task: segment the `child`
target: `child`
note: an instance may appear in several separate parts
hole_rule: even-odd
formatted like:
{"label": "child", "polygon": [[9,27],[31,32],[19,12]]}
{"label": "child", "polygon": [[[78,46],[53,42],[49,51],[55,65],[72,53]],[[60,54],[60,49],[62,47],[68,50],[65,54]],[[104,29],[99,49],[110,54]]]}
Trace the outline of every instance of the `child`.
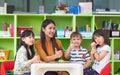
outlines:
{"label": "child", "polygon": [[22,32],[20,40],[20,46],[17,53],[15,62],[14,71],[14,75],[30,75],[30,67],[32,63],[36,63],[41,62],[39,56],[35,55],[34,46],[33,48],[34,40],[34,33],[33,32],[29,30],[24,30],[26,31]]}
{"label": "child", "polygon": [[80,46],[82,41],[82,35],[78,32],[73,32],[70,37],[70,44],[66,52],[65,53],[65,57],[66,59],[70,59],[70,61],[75,62],[77,62],[83,64],[83,68],[85,69],[90,65],[91,61],[90,60],[90,56],[87,50],[88,49],[83,48]]}
{"label": "child", "polygon": [[91,44],[92,49],[91,52],[91,58],[94,62],[92,67],[88,69],[85,73],[87,75],[99,75],[104,67],[110,62],[110,57],[111,53],[110,44],[109,38],[107,34],[107,32],[106,34],[103,30],[99,29],[100,30],[96,30],[93,34],[93,42]]}

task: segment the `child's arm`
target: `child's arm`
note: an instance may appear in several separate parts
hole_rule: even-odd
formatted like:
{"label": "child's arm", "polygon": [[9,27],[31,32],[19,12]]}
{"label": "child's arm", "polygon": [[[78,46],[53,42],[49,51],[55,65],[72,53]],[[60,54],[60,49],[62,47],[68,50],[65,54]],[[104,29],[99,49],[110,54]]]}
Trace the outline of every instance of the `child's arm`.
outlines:
{"label": "child's arm", "polygon": [[104,50],[100,53],[96,52],[93,54],[95,58],[97,61],[101,61],[106,55],[108,52],[107,50]]}
{"label": "child's arm", "polygon": [[93,62],[95,58],[94,55],[97,51],[95,47],[92,47],[91,54],[91,59]]}
{"label": "child's arm", "polygon": [[68,60],[70,57],[70,52],[73,48],[74,50],[74,45],[70,39],[70,44],[68,48],[65,53],[65,58]]}
{"label": "child's arm", "polygon": [[91,61],[89,58],[83,66],[84,69],[88,67],[89,65],[90,67]]}
{"label": "child's arm", "polygon": [[70,57],[70,50],[71,50],[70,46],[69,46],[65,53],[65,58],[68,60]]}
{"label": "child's arm", "polygon": [[90,52],[88,50],[85,56],[86,62],[83,66],[84,69],[90,66],[90,65],[92,61],[91,62]]}
{"label": "child's arm", "polygon": [[96,47],[96,43],[94,42],[92,42],[91,45],[92,48],[90,53],[91,55],[91,59],[93,62],[95,58],[94,55],[97,51]]}
{"label": "child's arm", "polygon": [[96,59],[98,61],[102,60],[108,52],[107,50],[103,50],[101,53],[97,53],[99,52],[97,51],[95,42],[94,42],[92,43],[91,44],[92,49],[91,52],[91,58],[92,60]]}
{"label": "child's arm", "polygon": [[39,63],[43,61],[40,60],[40,56],[39,55],[35,55],[32,59],[28,60],[28,63],[32,64],[33,63]]}

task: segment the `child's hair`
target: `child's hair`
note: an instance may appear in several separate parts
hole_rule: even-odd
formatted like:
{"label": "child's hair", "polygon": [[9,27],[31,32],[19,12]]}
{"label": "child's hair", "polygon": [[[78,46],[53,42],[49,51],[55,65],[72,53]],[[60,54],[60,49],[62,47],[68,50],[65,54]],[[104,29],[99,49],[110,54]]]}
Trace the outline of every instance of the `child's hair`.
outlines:
{"label": "child's hair", "polygon": [[[42,30],[43,27],[45,29],[48,25],[52,23],[53,24],[56,26],[55,22],[54,21],[50,19],[47,19],[43,21],[41,29],[41,36],[40,34],[41,38],[42,47],[46,54],[48,55],[48,54],[45,43],[45,34]],[[54,34],[53,38],[51,38],[53,49],[55,54],[55,49],[56,47],[58,51],[59,49],[59,48],[57,44],[55,39],[55,35]]]}
{"label": "child's hair", "polygon": [[82,35],[78,32],[72,32],[70,36],[70,39],[74,37],[80,37],[82,40]]}
{"label": "child's hair", "polygon": [[34,47],[33,45],[30,46],[30,50],[31,50],[32,55],[31,57],[28,50],[28,46],[22,39],[22,38],[27,37],[31,35],[33,36],[31,37],[34,37],[34,33],[30,30],[24,30],[21,35],[20,38],[20,44],[19,49],[22,45],[23,46],[25,47],[27,51],[27,55],[28,59],[32,59],[33,58],[35,54]]}
{"label": "child's hair", "polygon": [[105,44],[110,45],[110,42],[109,37],[106,31],[102,30],[103,29],[100,29],[96,30],[93,34],[93,38],[92,36],[93,43],[94,41],[95,43],[94,36],[103,36],[104,40],[104,42]]}

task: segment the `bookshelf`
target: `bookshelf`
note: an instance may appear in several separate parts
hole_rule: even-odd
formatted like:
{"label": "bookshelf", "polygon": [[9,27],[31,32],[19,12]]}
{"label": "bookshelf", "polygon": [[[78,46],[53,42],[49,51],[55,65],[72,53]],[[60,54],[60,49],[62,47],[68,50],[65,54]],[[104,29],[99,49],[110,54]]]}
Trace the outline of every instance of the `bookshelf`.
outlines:
{"label": "bookshelf", "polygon": [[[7,14],[5,15],[0,15],[0,25],[3,25],[1,24],[6,23],[8,28],[10,24],[14,24],[14,37],[6,37],[0,36],[0,42],[3,44],[0,44],[0,48],[2,49],[6,49],[10,50],[9,59],[10,60],[14,60],[14,59],[20,38],[19,38],[17,30],[18,30],[18,27],[23,26],[31,26],[33,31],[34,32],[36,37],[35,36],[35,40],[39,39],[40,31],[41,24],[44,19],[51,19],[55,21],[57,28],[58,29],[63,29],[63,31],[65,27],[68,26],[72,27],[72,31],[76,31],[76,27],[80,28],[78,29],[83,28],[84,31],[84,27],[85,29],[86,25],[90,25],[89,26],[90,29],[89,29],[91,33],[95,31],[95,24],[99,30],[100,29],[101,29],[103,25],[103,21],[108,21],[113,20],[111,21],[117,24],[120,24],[119,18],[120,20],[120,15],[78,15],[68,14],[64,15],[52,14]],[[111,75],[115,75],[120,68],[120,60],[115,60],[114,57],[114,49],[116,48],[120,51],[119,43],[120,39],[119,37],[110,37],[112,54],[111,56],[111,60],[112,70]],[[66,50],[69,45],[69,39],[71,38],[67,37],[55,37],[59,39],[60,39],[63,45],[64,50]],[[89,50],[91,49],[90,44],[92,40],[91,41],[91,37],[84,37],[83,40],[82,46],[88,49]],[[2,31],[1,29],[0,31]],[[86,45],[87,43],[87,47]],[[0,62],[2,62],[1,60]]]}

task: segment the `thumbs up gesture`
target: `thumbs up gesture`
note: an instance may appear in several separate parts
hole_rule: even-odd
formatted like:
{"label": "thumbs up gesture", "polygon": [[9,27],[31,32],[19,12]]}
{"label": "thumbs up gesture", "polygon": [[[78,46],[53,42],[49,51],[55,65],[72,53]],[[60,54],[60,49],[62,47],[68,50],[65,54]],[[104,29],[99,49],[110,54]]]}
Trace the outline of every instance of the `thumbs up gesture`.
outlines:
{"label": "thumbs up gesture", "polygon": [[60,50],[58,51],[56,47],[55,50],[55,54],[57,58],[63,57],[62,56],[62,51]]}

